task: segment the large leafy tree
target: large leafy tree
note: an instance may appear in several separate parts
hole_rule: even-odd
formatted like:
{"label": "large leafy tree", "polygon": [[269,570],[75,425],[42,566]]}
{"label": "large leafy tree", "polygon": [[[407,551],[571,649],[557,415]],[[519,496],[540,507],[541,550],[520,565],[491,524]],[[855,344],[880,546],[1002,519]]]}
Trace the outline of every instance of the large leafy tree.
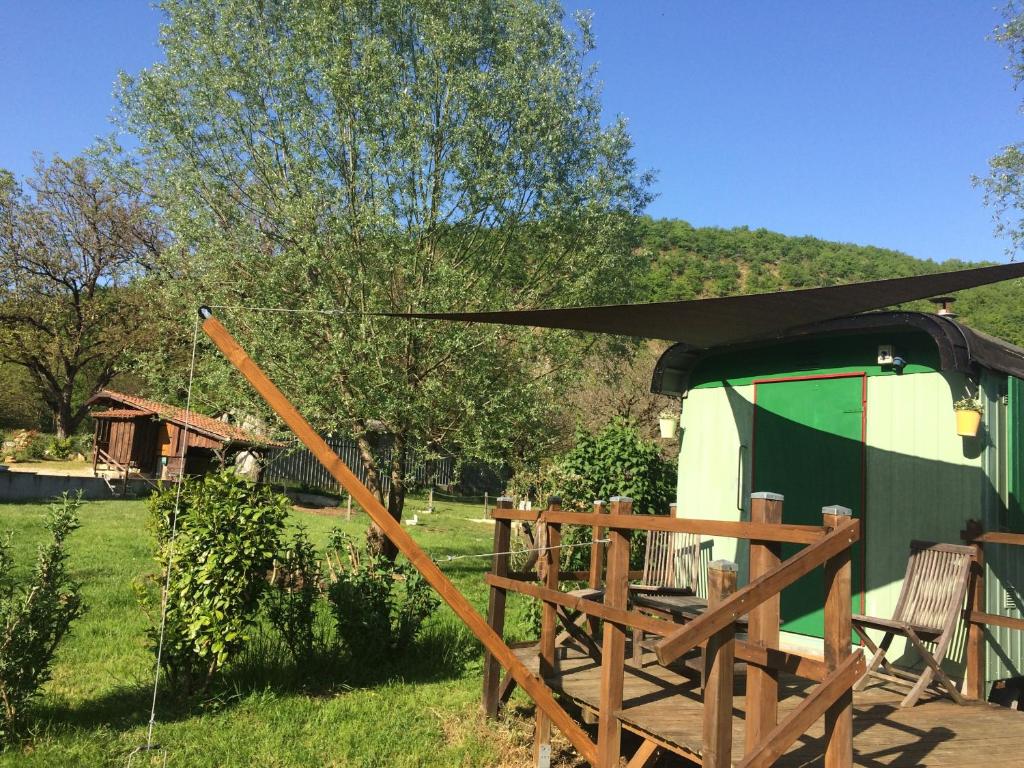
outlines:
{"label": "large leafy tree", "polygon": [[[286,0],[269,4],[252,0],[165,0],[161,38],[167,61],[121,83],[126,126],[137,135],[177,241],[170,262],[183,303],[336,310],[330,314],[221,310],[256,358],[270,368],[318,429],[348,432],[359,441],[371,484],[379,493],[384,475],[390,475],[389,511],[400,518],[406,489],[402,460],[414,450],[446,447],[483,458],[528,451],[541,445],[555,392],[586,346],[565,334],[381,319],[365,313],[598,303],[630,297],[639,260],[635,250],[635,215],[646,205],[649,177],[637,173],[623,120],[602,126],[594,73],[583,62],[591,41],[585,19],[575,32],[568,29],[558,4],[550,0]],[[210,405],[239,407],[248,393],[211,358],[200,367],[199,394]],[[387,434],[393,459],[385,465],[374,451],[373,428]]]}
{"label": "large leafy tree", "polygon": [[[1014,250],[1024,244],[1024,142],[1016,142],[1005,147],[990,160],[988,176],[975,180],[984,188],[986,203],[995,208],[996,234],[1008,237]],[[993,32],[993,38],[1005,46],[1009,54],[1007,69],[1011,74],[1015,87],[1024,81],[1024,9],[1015,1],[1010,3],[1004,8],[1005,21]]]}
{"label": "large leafy tree", "polygon": [[23,368],[52,414],[57,434],[62,438],[74,432],[86,414],[85,400],[105,385],[126,366],[135,350],[148,339],[149,301],[132,282],[156,258],[164,243],[161,225],[143,193],[104,174],[100,164],[80,157],[69,160],[56,157],[50,162],[36,160],[34,177],[27,180],[27,191],[8,173],[0,172],[0,361]]}

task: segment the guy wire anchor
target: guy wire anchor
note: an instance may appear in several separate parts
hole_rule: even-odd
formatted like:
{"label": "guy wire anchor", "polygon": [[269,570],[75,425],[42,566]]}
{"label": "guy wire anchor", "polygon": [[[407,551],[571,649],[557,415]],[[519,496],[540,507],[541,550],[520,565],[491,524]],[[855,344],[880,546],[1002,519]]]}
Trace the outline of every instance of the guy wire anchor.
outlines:
{"label": "guy wire anchor", "polygon": [[[166,768],[168,757],[168,751],[158,743],[152,744],[143,744],[136,748],[129,754],[126,768],[132,768],[138,758],[137,766],[159,766],[159,768]],[[150,753],[147,761],[145,757],[143,757],[146,753]]]}

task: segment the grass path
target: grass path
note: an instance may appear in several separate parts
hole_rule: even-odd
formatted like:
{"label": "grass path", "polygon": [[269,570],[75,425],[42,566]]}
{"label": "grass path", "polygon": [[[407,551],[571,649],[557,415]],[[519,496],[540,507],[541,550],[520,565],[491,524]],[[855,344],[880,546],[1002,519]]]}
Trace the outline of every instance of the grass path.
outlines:
{"label": "grass path", "polygon": [[[215,700],[184,707],[162,697],[155,737],[168,749],[168,766],[516,766],[529,764],[528,728],[514,717],[503,723],[485,723],[478,713],[482,656],[479,647],[446,606],[429,623],[415,654],[388,670],[305,670],[305,676],[283,672],[256,638],[244,660],[228,671]],[[151,693],[153,659],[146,634],[148,623],[137,604],[133,585],[154,569],[144,501],[87,502],[82,508],[82,526],[70,540],[73,574],[81,582],[87,610],[59,650],[53,676],[35,710],[38,729],[24,747],[0,753],[0,766],[125,766],[129,752],[144,741]],[[410,529],[417,541],[439,561],[446,555],[489,551],[492,526],[471,521],[480,516],[480,507],[440,502],[434,515],[419,515],[421,524]],[[19,568],[30,568],[35,545],[42,539],[45,505],[0,504],[0,531],[12,530]],[[482,576],[490,562],[482,557],[440,564],[478,608],[485,609],[486,591]],[[368,523],[364,514],[351,520],[296,510],[290,522],[305,526],[314,542],[321,546],[334,526],[360,536]],[[510,639],[524,639],[528,625],[526,603],[511,599],[508,624]],[[425,506],[414,498],[406,505],[409,515]]]}

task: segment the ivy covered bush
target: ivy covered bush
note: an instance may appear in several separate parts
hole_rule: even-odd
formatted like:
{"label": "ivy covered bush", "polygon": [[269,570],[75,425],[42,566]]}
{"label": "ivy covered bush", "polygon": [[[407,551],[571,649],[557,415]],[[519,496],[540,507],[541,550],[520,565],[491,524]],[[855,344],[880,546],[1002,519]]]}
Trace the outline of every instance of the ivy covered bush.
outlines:
{"label": "ivy covered bush", "polygon": [[150,499],[151,521],[157,544],[156,559],[160,567],[159,584],[143,594],[144,605],[150,610],[153,626],[150,632],[155,647],[158,640],[160,613],[160,591],[168,566],[170,570],[164,646],[161,661],[166,676],[180,693],[189,694],[204,691],[221,668],[237,655],[246,642],[247,632],[257,620],[259,604],[278,552],[289,504],[288,499],[225,470],[198,480],[184,480],[173,543],[171,537],[175,517],[176,487],[165,487]]}
{"label": "ivy covered bush", "polygon": [[82,502],[80,496],[64,495],[49,507],[46,525],[52,539],[39,548],[34,568],[26,579],[20,581],[14,577],[14,563],[10,548],[10,535],[0,541],[0,748],[10,744],[24,727],[27,708],[40,688],[50,677],[50,666],[57,647],[83,609],[79,586],[68,573],[68,555],[65,544],[68,535],[79,527],[78,512]]}

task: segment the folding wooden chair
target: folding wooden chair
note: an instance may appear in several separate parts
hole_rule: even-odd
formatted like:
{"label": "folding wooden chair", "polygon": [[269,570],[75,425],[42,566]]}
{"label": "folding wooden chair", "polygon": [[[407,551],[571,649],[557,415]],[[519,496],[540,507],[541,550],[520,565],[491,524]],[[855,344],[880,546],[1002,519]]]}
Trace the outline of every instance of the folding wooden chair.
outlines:
{"label": "folding wooden chair", "polygon": [[[973,549],[967,546],[912,541],[906,574],[892,619],[853,615],[853,627],[873,655],[863,676],[855,686],[855,690],[863,690],[871,676],[911,689],[901,703],[903,707],[913,706],[934,678],[958,704],[966,703],[955,685],[941,668],[961,615],[970,578]],[[904,636],[921,657],[926,667],[919,673],[897,668],[885,656],[896,635]],[[875,629],[886,633],[877,646],[867,634],[867,629]],[[929,652],[924,643],[934,643],[934,652]],[[877,671],[880,665],[885,672]]]}
{"label": "folding wooden chair", "polygon": [[[700,599],[701,587],[700,580],[703,570],[701,566],[701,535],[664,531],[647,531],[642,583],[630,585],[630,598],[635,607],[660,613],[666,613],[666,607],[657,601],[656,597],[677,596],[693,596],[683,611],[689,611],[696,617],[706,606],[706,600]],[[635,627],[632,634],[633,662],[639,664],[642,658],[644,633]]]}

